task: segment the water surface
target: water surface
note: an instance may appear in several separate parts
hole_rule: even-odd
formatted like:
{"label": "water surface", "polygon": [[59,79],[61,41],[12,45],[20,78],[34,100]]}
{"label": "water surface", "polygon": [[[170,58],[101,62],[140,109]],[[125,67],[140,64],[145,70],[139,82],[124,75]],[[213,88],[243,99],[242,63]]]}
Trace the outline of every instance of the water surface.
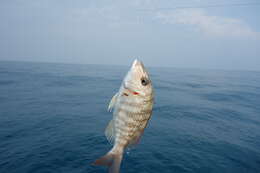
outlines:
{"label": "water surface", "polygon": [[[90,165],[94,160],[104,154],[111,148],[104,135],[104,130],[112,115],[106,111],[110,99],[117,91],[126,72],[129,67],[96,65],[77,65],[42,63],[4,62],[0,62],[0,173],[83,173],[106,172],[105,168]],[[162,172],[166,173],[203,172],[229,173],[250,172],[255,173],[260,172],[260,72],[186,69],[166,68],[149,68],[155,91],[155,105],[152,118],[139,144],[125,154],[121,168],[121,172],[128,173],[155,173]]]}

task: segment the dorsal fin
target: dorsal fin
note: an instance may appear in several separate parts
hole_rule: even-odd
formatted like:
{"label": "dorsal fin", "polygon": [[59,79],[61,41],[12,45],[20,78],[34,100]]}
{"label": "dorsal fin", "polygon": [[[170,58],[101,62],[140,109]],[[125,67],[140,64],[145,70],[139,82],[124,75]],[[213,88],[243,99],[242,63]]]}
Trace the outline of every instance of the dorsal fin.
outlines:
{"label": "dorsal fin", "polygon": [[108,111],[111,112],[114,107],[117,100],[118,94],[117,92],[112,98],[110,102],[108,107]]}

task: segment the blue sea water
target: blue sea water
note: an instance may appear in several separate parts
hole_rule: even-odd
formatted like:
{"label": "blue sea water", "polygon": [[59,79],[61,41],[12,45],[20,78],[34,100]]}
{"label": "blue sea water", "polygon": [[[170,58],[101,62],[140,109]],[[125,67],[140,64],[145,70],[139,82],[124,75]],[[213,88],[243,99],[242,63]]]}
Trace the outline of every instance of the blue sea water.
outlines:
{"label": "blue sea water", "polygon": [[[111,148],[104,135],[104,129],[113,115],[106,111],[109,101],[118,89],[124,76],[128,69],[126,66],[78,65],[42,63],[10,62],[0,62],[0,173],[83,173],[106,172],[106,168],[93,166],[91,164],[94,160],[103,155]],[[149,68],[155,91],[155,104],[153,114],[148,126],[139,144],[125,153],[120,172],[127,173],[156,173],[160,172],[167,173],[182,173],[186,172],[203,173],[240,173],[245,172],[260,173],[260,72],[186,69],[166,68],[155,68]]]}

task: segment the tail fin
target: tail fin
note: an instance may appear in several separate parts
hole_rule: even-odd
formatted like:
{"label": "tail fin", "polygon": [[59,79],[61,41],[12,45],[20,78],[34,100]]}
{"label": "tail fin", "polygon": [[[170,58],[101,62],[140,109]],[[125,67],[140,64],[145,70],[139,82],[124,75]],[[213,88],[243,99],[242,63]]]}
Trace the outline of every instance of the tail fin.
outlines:
{"label": "tail fin", "polygon": [[120,169],[120,165],[122,160],[123,155],[122,155],[123,153],[122,152],[114,153],[110,151],[107,154],[96,160],[93,164],[95,165],[99,165],[108,166],[109,168],[109,173],[119,173]]}

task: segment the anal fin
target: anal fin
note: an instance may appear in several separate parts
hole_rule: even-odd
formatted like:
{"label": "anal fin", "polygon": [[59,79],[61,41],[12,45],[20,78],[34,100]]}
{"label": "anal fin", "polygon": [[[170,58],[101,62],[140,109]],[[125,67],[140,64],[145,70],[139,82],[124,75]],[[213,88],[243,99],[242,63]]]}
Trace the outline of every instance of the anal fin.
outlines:
{"label": "anal fin", "polygon": [[114,130],[114,124],[112,123],[114,123],[113,119],[112,119],[107,126],[105,131],[105,135],[110,144],[113,144],[114,142],[115,133]]}
{"label": "anal fin", "polygon": [[133,138],[129,143],[129,147],[131,147],[138,144],[142,135],[143,135],[144,129],[142,130],[138,132],[137,131],[137,135],[136,133]]}

